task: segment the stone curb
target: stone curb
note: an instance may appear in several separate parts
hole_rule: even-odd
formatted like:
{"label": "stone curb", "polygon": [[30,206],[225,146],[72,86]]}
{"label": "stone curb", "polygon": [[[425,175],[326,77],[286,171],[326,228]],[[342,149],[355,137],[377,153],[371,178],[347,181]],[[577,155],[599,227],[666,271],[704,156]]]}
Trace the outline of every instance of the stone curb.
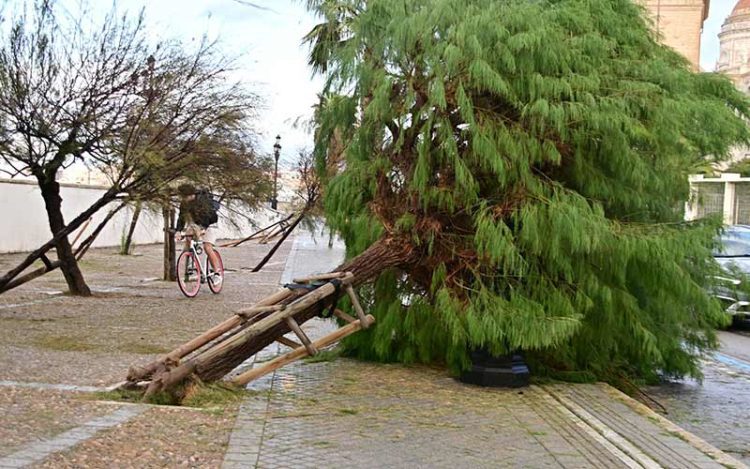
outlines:
{"label": "stone curb", "polygon": [[584,409],[576,403],[564,396],[550,389],[545,388],[541,391],[548,393],[565,408],[571,412],[576,417],[581,420],[595,432],[599,434],[611,444],[624,453],[630,458],[636,462],[636,467],[641,467],[649,469],[657,469],[661,467],[656,461],[609,426]]}
{"label": "stone curb", "polygon": [[667,431],[679,435],[679,437],[723,466],[731,468],[744,469],[749,468],[745,464],[739,461],[697,436],[685,430],[648,407],[615,388],[605,383],[597,383],[606,393],[626,404],[640,414],[650,418]]}

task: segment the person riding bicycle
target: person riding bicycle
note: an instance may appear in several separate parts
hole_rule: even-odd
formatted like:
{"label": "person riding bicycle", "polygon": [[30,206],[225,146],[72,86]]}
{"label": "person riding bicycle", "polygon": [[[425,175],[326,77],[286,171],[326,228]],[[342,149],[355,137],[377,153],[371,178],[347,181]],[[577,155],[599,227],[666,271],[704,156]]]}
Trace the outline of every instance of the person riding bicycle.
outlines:
{"label": "person riding bicycle", "polygon": [[[181,198],[177,222],[175,239],[180,242],[183,237],[183,230],[185,235],[191,235],[197,240],[203,241],[203,246],[213,270],[218,272],[220,265],[214,250],[218,232],[216,225],[218,218],[218,213],[213,199],[207,190],[197,190],[192,184],[182,184],[176,189]],[[223,280],[217,272],[214,277],[214,284],[219,283]],[[189,242],[186,237],[184,249],[189,249]]]}

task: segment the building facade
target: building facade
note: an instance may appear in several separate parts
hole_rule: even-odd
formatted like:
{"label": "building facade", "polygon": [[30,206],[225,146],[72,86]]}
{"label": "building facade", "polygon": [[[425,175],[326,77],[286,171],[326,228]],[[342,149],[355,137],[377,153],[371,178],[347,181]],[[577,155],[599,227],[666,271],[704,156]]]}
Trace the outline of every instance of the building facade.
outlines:
{"label": "building facade", "polygon": [[666,45],[670,46],[688,59],[693,65],[695,70],[699,70],[701,35],[703,24],[708,15],[709,7],[709,0],[640,0],[650,13],[653,21],[653,26]]}

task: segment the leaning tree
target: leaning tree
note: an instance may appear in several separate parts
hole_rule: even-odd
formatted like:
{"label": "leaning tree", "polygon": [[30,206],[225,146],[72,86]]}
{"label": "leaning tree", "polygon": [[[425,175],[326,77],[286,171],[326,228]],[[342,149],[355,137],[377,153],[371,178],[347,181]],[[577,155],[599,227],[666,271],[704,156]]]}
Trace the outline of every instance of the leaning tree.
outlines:
{"label": "leaning tree", "polygon": [[[374,284],[362,289],[379,326],[350,339],[347,346],[357,356],[381,360],[443,362],[458,370],[468,364],[468,350],[481,347],[497,354],[523,349],[541,369],[587,372],[598,377],[699,374],[697,354],[716,343],[712,328],[724,321],[720,307],[704,290],[716,268],[709,253],[719,224],[715,221],[683,222],[683,205],[689,194],[687,170],[706,158],[722,159],[731,145],[748,139],[748,103],[726,78],[712,73],[694,73],[685,59],[659,43],[641,8],[629,0],[313,0],[306,2],[324,21],[306,37],[312,45],[311,64],[327,76],[325,96],[317,115],[316,156],[325,177],[325,206],[329,224],[345,238],[350,259],[347,268],[374,277]],[[338,170],[329,177],[332,160]]]}
{"label": "leaning tree", "polygon": [[[76,18],[58,14],[58,8],[53,2],[20,2],[21,11],[11,17],[6,36],[0,47],[0,159],[0,169],[13,175],[28,173],[36,179],[45,203],[52,239],[28,255],[21,263],[0,277],[0,293],[59,266],[72,294],[90,294],[77,263],[81,249],[73,250],[67,236],[102,208],[118,200],[142,202],[159,199],[174,180],[199,174],[201,180],[225,181],[236,192],[266,178],[251,146],[252,119],[258,98],[227,78],[232,62],[205,39],[189,47],[174,41],[149,42],[142,14],[133,18],[119,14],[115,8],[100,22],[90,19],[95,16],[83,7]],[[93,167],[108,178],[109,186],[99,199],[72,220],[63,219],[58,172],[74,164]],[[36,259],[42,259],[46,266],[19,277]],[[44,255],[55,247],[58,259],[52,262]]]}

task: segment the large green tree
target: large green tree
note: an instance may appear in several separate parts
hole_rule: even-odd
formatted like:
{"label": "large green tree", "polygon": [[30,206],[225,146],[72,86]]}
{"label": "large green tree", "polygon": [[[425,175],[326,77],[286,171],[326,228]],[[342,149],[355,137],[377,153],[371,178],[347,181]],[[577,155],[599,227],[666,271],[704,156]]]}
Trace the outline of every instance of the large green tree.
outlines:
{"label": "large green tree", "polygon": [[[316,156],[325,184],[325,205],[329,224],[344,236],[354,268],[376,274],[375,284],[362,290],[379,325],[347,342],[357,356],[383,360],[444,362],[456,369],[466,366],[468,349],[482,347],[498,354],[523,348],[539,369],[588,372],[596,377],[700,374],[696,357],[714,344],[713,328],[722,322],[721,308],[703,290],[715,268],[710,252],[717,222],[683,223],[683,203],[688,197],[687,171],[707,156],[721,160],[730,145],[747,140],[748,103],[726,78],[712,73],[694,73],[685,59],[657,42],[641,8],[628,0],[312,0],[307,3],[324,21],[307,38],[312,45],[311,63],[328,78],[317,117]],[[378,257],[386,253],[391,257],[378,270]]]}

